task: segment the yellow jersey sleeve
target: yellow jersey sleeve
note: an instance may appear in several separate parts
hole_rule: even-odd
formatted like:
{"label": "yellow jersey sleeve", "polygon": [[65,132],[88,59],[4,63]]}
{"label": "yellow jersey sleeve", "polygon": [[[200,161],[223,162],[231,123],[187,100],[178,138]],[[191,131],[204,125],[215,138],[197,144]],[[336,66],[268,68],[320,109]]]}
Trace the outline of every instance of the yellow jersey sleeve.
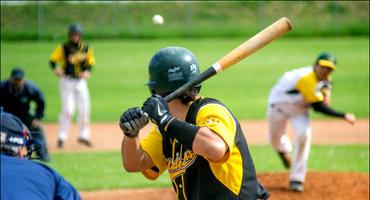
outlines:
{"label": "yellow jersey sleeve", "polygon": [[50,57],[50,61],[51,61],[61,64],[65,62],[64,53],[62,45],[59,45],[59,46],[55,48],[55,49],[51,55]]}
{"label": "yellow jersey sleeve", "polygon": [[166,163],[163,155],[162,148],[162,137],[155,125],[152,130],[150,132],[144,139],[140,141],[140,145],[143,151],[144,151],[149,155],[153,162],[155,166],[158,170],[154,170],[153,168],[144,170],[143,169],[142,173],[145,177],[151,180],[154,180],[160,176],[164,171],[167,167],[165,163]]}
{"label": "yellow jersey sleeve", "polygon": [[233,117],[229,111],[223,106],[219,104],[210,103],[205,105],[206,106],[201,107],[197,114],[196,119],[196,126],[207,127],[223,139],[228,148],[228,152],[225,156],[219,163],[225,163],[229,158],[234,146],[234,140],[236,132],[236,123]]}
{"label": "yellow jersey sleeve", "polygon": [[318,81],[314,72],[312,72],[307,75],[300,78],[297,82],[295,87],[303,96],[306,103],[311,103],[323,101],[324,98],[322,93],[318,90],[317,89]]}
{"label": "yellow jersey sleeve", "polygon": [[93,51],[90,47],[89,49],[86,56],[86,63],[91,66],[95,65],[95,58],[93,52]]}

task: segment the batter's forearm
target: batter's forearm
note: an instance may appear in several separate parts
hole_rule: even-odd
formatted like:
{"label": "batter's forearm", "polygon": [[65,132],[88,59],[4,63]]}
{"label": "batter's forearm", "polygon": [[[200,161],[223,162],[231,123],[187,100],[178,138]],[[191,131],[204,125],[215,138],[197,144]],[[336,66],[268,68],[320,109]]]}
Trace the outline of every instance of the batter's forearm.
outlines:
{"label": "batter's forearm", "polygon": [[215,133],[207,127],[201,127],[198,131],[194,140],[192,149],[196,154],[201,155],[205,157],[209,160],[213,162],[218,162],[222,160],[225,156],[227,154],[228,148],[226,144],[220,136]]}
{"label": "batter's forearm", "polygon": [[122,142],[121,150],[122,162],[124,167],[126,171],[131,172],[138,172],[143,170],[149,168],[153,167],[154,165],[143,150],[142,150],[140,146],[140,142],[138,137],[132,138],[125,137]]}

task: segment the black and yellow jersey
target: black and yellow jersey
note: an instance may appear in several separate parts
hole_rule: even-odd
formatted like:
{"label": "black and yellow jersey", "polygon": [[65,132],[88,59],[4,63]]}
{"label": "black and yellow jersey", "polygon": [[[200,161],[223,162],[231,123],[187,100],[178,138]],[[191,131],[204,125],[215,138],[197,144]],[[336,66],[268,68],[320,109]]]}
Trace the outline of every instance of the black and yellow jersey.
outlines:
{"label": "black and yellow jersey", "polygon": [[155,166],[141,172],[149,179],[154,180],[167,169],[169,173],[178,199],[200,200],[217,199],[223,200],[228,199],[257,199],[257,195],[259,188],[261,193],[268,194],[263,189],[257,182],[255,169],[248,147],[247,143],[238,121],[224,105],[215,99],[205,98],[196,101],[192,103],[187,113],[186,122],[194,124],[198,126],[206,126],[221,137],[227,145],[228,149],[227,155],[219,162],[212,162],[201,156],[195,154],[192,150],[185,147],[174,138],[163,138],[156,126],[140,143],[141,147],[151,158]]}
{"label": "black and yellow jersey", "polygon": [[[86,44],[81,42],[76,45],[70,42],[67,42],[63,44],[58,46],[53,52],[50,57],[51,62],[60,64],[64,71],[65,75],[75,78],[79,78],[80,72],[87,70],[91,70],[91,67],[95,64],[95,60],[92,49],[87,46]],[[56,66],[51,66],[54,67]]]}

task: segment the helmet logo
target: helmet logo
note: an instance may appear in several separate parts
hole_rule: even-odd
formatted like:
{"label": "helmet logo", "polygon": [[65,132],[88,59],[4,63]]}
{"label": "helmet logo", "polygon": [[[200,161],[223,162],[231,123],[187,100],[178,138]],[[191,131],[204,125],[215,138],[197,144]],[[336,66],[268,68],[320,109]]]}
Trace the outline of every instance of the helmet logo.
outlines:
{"label": "helmet logo", "polygon": [[182,69],[179,67],[174,67],[176,68],[172,68],[168,69],[168,80],[171,81],[183,80],[184,78],[183,74],[180,70]]}
{"label": "helmet logo", "polygon": [[8,140],[10,142],[14,144],[23,145],[24,143],[23,139],[18,137],[11,136]]}
{"label": "helmet logo", "polygon": [[197,67],[194,63],[190,65],[190,69],[192,74],[198,73],[197,72]]}

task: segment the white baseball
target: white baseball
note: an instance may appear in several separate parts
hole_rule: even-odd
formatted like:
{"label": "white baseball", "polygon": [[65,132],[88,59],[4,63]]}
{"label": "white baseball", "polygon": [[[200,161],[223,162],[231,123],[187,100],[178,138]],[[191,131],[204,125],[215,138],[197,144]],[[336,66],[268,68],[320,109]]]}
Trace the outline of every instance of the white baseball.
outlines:
{"label": "white baseball", "polygon": [[160,15],[156,14],[158,15],[154,15],[152,18],[152,20],[153,24],[158,25],[162,25],[164,22],[164,18]]}

